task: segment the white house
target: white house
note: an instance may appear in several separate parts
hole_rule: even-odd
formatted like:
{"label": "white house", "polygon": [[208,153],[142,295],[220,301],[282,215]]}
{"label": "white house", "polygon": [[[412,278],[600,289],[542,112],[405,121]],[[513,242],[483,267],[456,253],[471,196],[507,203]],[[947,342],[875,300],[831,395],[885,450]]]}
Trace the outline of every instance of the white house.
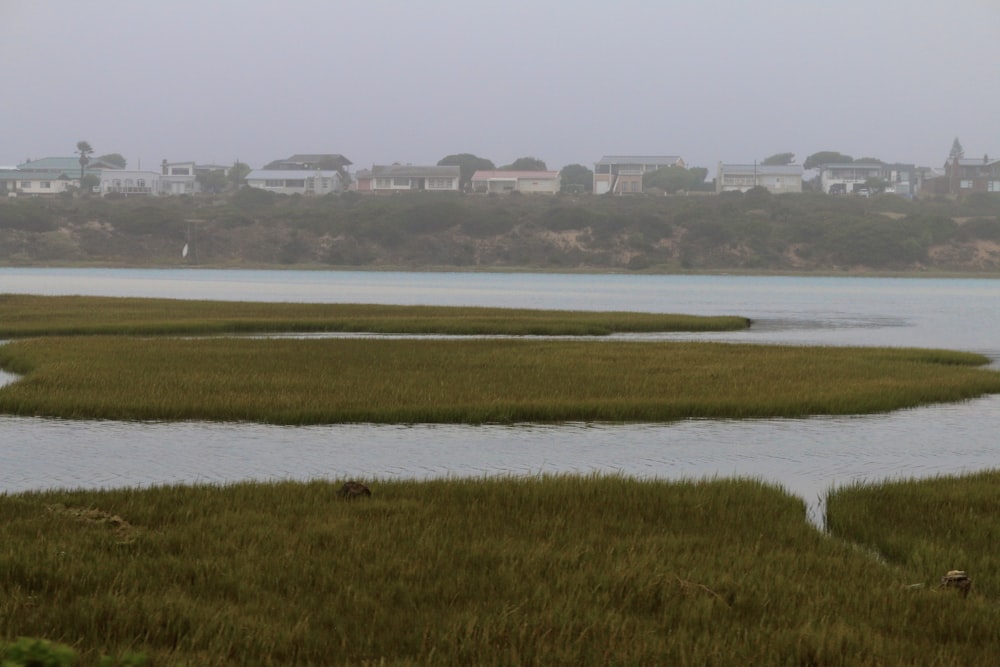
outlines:
{"label": "white house", "polygon": [[335,170],[322,170],[263,169],[250,171],[245,178],[247,186],[283,194],[323,195],[338,192],[342,190],[341,174]]}
{"label": "white house", "polygon": [[369,176],[370,182],[369,191],[374,192],[433,191],[444,192],[457,192],[460,188],[461,175],[459,166],[424,166],[392,164],[394,165],[373,165]]}
{"label": "white house", "polygon": [[510,193],[514,192],[544,194],[555,194],[560,191],[561,183],[561,177],[558,171],[528,171],[506,170],[479,170],[472,175],[471,184],[474,192],[489,193]]}
{"label": "white house", "polygon": [[716,193],[736,191],[745,192],[754,187],[763,187],[775,194],[802,192],[803,168],[799,165],[725,164],[719,161],[717,170],[716,183]]}
{"label": "white house", "polygon": [[[12,169],[0,170],[0,188],[6,191],[9,196],[25,195],[30,196],[58,194],[80,187],[80,174],[81,170],[78,157],[48,157],[35,160],[29,160]],[[99,177],[103,170],[115,170],[114,165],[93,157],[86,165],[84,174]]]}
{"label": "white house", "polygon": [[78,171],[75,178],[70,174],[64,171],[47,171],[25,172],[15,169],[0,170],[0,188],[10,196],[24,195],[29,196],[58,194],[79,186],[79,176]]}
{"label": "white house", "polygon": [[150,171],[119,169],[112,170],[101,170],[100,177],[99,191],[102,196],[110,194],[115,194],[127,196],[157,196],[161,194],[161,173]]}
{"label": "white house", "polygon": [[162,194],[170,195],[193,194],[200,190],[196,178],[196,166],[194,162],[180,162],[170,163],[164,159],[161,164],[161,174],[160,185]]}
{"label": "white house", "polygon": [[885,184],[886,192],[891,192],[907,197],[914,195],[919,190],[920,180],[918,171],[913,164],[870,162],[825,164],[820,167],[820,180],[822,191],[829,194],[849,194],[864,188],[869,180],[880,181]]}

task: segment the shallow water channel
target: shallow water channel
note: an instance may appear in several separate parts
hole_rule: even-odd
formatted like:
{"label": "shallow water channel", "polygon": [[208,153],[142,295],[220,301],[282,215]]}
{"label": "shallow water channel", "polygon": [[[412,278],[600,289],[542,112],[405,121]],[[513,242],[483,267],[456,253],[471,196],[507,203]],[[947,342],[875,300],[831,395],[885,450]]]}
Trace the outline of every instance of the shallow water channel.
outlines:
{"label": "shallow water channel", "polygon": [[[412,426],[357,425],[282,427],[242,424],[112,422],[0,417],[0,492],[12,492],[59,487],[111,487],[177,483],[224,483],[245,480],[344,478],[381,479],[555,473],[611,473],[667,479],[749,476],[776,483],[807,501],[811,520],[822,521],[822,495],[831,487],[855,482],[969,472],[996,467],[1000,461],[1000,395],[971,401],[868,416],[775,420],[695,420],[672,424],[608,425]],[[545,276],[529,274],[438,274],[226,271],[0,270],[0,292],[70,293],[224,299],[475,305],[744,315],[755,320],[751,330],[724,334],[657,336],[651,338],[827,345],[896,345],[972,350],[1000,359],[1000,280],[978,280],[644,276]]]}

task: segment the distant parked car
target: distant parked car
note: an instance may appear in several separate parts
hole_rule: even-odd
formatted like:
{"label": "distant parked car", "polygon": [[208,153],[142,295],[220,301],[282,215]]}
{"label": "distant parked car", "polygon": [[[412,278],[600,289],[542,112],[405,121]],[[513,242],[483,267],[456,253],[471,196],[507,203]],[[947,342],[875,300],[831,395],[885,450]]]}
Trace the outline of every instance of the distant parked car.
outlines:
{"label": "distant parked car", "polygon": [[865,197],[870,197],[872,191],[867,187],[861,186],[863,187],[854,187],[853,193],[858,196]]}
{"label": "distant parked car", "polygon": [[841,195],[846,194],[846,184],[842,183],[835,183],[830,186],[828,193],[832,195]]}

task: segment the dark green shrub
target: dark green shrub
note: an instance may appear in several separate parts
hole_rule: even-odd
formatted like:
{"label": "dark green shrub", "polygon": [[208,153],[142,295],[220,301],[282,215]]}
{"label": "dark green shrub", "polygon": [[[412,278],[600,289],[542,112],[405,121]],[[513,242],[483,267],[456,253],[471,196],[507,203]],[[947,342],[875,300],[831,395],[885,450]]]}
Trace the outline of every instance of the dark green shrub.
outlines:
{"label": "dark green shrub", "polygon": [[237,191],[232,197],[233,204],[239,208],[246,210],[250,210],[260,208],[267,208],[273,206],[278,197],[275,193],[257,188],[249,187],[244,187]]}

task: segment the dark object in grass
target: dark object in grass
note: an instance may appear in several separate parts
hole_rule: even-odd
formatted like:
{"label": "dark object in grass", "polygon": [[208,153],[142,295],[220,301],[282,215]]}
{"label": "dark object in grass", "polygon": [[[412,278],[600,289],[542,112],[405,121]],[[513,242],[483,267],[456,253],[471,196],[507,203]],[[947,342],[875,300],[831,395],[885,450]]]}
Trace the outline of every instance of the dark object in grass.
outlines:
{"label": "dark object in grass", "polygon": [[365,485],[359,482],[351,480],[344,483],[337,493],[340,497],[348,499],[355,499],[363,496],[370,497],[371,493],[370,489]]}
{"label": "dark object in grass", "polygon": [[941,578],[940,588],[957,588],[964,598],[968,595],[972,583],[971,579],[965,571],[957,570],[951,570]]}

